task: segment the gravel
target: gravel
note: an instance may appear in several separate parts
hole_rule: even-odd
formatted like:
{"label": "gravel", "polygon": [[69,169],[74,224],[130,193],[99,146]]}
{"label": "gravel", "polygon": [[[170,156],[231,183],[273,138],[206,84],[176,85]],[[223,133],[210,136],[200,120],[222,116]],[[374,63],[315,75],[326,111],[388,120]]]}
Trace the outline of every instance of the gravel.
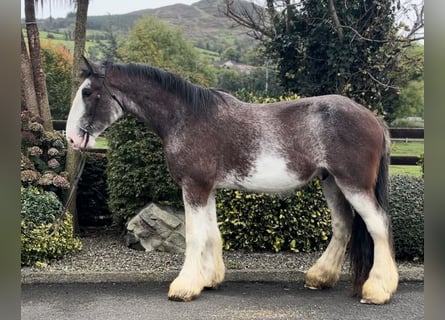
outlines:
{"label": "gravel", "polygon": [[[84,273],[105,272],[151,272],[155,273],[175,271],[179,272],[185,255],[160,252],[147,252],[135,250],[126,247],[121,237],[112,230],[103,230],[99,232],[87,232],[80,238],[84,247],[80,252],[69,255],[44,267],[22,267],[22,274],[57,273],[73,273],[80,272]],[[223,251],[223,258],[227,270],[265,270],[278,271],[282,270],[307,271],[321,254],[320,252],[312,253],[271,253],[267,252],[261,253],[255,253]],[[413,268],[421,268],[423,273],[423,263],[407,263],[399,263],[399,269]],[[349,269],[349,263],[345,261],[342,272],[347,273]]]}

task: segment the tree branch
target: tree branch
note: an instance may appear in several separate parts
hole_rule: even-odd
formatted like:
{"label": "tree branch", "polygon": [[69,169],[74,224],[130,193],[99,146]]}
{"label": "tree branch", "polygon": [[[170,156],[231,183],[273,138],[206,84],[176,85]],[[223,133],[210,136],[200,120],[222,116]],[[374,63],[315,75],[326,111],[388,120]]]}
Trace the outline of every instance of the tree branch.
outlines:
{"label": "tree branch", "polygon": [[250,3],[251,7],[247,7],[241,4],[235,2],[235,0],[224,0],[225,6],[223,14],[231,19],[238,24],[249,29],[253,31],[253,34],[249,34],[258,40],[264,40],[265,37],[270,38],[274,35],[271,28],[267,25],[267,21],[266,12],[270,16],[271,19],[276,19],[275,15],[275,11],[273,5],[273,0],[267,0],[267,10],[265,11],[263,8],[258,6],[253,3]]}
{"label": "tree branch", "polygon": [[343,27],[341,24],[336,11],[333,0],[328,0],[328,10],[333,22],[339,38],[340,42],[342,43],[344,38],[343,31]]}

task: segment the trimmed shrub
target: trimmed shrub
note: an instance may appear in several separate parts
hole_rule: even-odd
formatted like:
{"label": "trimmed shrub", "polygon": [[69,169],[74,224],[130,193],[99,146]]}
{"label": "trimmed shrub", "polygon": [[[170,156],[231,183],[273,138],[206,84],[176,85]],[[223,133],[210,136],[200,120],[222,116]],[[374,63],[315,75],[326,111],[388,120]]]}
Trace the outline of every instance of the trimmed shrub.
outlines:
{"label": "trimmed shrub", "polygon": [[394,238],[395,253],[397,259],[408,260],[423,260],[424,254],[424,214],[423,210],[424,190],[424,183],[423,179],[415,177],[403,175],[392,175],[391,179],[389,203],[390,209],[390,215],[392,223]]}
{"label": "trimmed shrub", "polygon": [[63,213],[63,206],[54,193],[45,191],[40,191],[35,187],[21,187],[21,265],[28,265],[43,266],[55,259],[63,258],[66,254],[80,250],[82,246],[80,241],[73,234],[73,228],[72,215],[67,212]]}
{"label": "trimmed shrub", "polygon": [[289,195],[274,195],[262,193],[251,193],[234,190],[220,190],[217,195],[217,210],[219,225],[223,240],[223,247],[227,250],[236,250],[241,249],[249,251],[278,251],[309,252],[323,250],[326,246],[331,234],[330,213],[325,200],[318,180],[315,180],[306,186]]}
{"label": "trimmed shrub", "polygon": [[171,177],[166,167],[161,140],[141,122],[130,115],[120,120],[108,130],[107,135],[109,144],[108,165],[106,172],[109,198],[108,205],[112,213],[113,220],[118,226],[123,227],[127,220],[135,215],[137,211],[150,202],[154,202],[179,208],[183,207],[181,191]]}

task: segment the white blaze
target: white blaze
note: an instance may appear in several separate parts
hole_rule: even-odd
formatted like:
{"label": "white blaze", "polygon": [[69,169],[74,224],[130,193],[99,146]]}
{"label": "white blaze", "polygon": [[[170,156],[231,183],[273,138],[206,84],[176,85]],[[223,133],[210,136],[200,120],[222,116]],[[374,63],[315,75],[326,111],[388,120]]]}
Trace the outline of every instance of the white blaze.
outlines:
{"label": "white blaze", "polygon": [[[82,93],[82,89],[86,88],[90,88],[92,82],[87,78],[81,85],[78,90],[73,101],[69,114],[67,121],[66,128],[66,136],[68,141],[72,141],[75,147],[80,147],[82,144],[84,139],[83,135],[80,135],[80,131],[79,127],[81,118],[85,112],[85,104],[83,100]],[[94,144],[94,138],[90,137],[91,140],[88,145],[91,146]]]}

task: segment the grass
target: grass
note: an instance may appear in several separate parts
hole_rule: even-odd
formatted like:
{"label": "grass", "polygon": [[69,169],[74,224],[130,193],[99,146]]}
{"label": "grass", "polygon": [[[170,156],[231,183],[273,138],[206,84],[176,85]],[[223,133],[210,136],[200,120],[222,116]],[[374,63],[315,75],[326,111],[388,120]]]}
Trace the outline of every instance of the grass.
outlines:
{"label": "grass", "polygon": [[106,138],[101,136],[97,137],[95,146],[94,147],[94,148],[99,149],[108,149],[108,143]]}
{"label": "grass", "polygon": [[424,153],[424,142],[417,142],[412,141],[414,142],[398,142],[392,143],[391,149],[391,153],[392,155],[403,156],[418,156],[423,153]]}
{"label": "grass", "polygon": [[[50,39],[48,37],[48,32],[44,31],[39,31],[40,39],[42,41],[48,41],[54,44],[55,45],[59,45],[63,46],[72,53],[74,52],[74,40],[65,40],[65,36],[63,34],[59,33],[49,32],[50,33],[55,37]],[[93,41],[87,40],[85,43],[85,51],[89,53],[90,47],[97,45],[97,43]],[[25,39],[25,41],[27,41],[26,37],[27,37],[26,31],[24,31]],[[107,41],[103,41],[101,42],[105,42]]]}
{"label": "grass", "polygon": [[420,177],[422,176],[421,167],[419,166],[409,166],[395,165],[391,165],[390,168],[390,175],[407,175],[411,176]]}
{"label": "grass", "polygon": [[[420,156],[424,151],[424,142],[412,141],[414,142],[398,142],[392,143],[391,150],[391,154],[395,156]],[[410,166],[394,165],[390,165],[390,174],[395,175],[395,174],[402,175],[408,175],[412,176],[421,177],[422,176],[421,167],[419,166]]]}

